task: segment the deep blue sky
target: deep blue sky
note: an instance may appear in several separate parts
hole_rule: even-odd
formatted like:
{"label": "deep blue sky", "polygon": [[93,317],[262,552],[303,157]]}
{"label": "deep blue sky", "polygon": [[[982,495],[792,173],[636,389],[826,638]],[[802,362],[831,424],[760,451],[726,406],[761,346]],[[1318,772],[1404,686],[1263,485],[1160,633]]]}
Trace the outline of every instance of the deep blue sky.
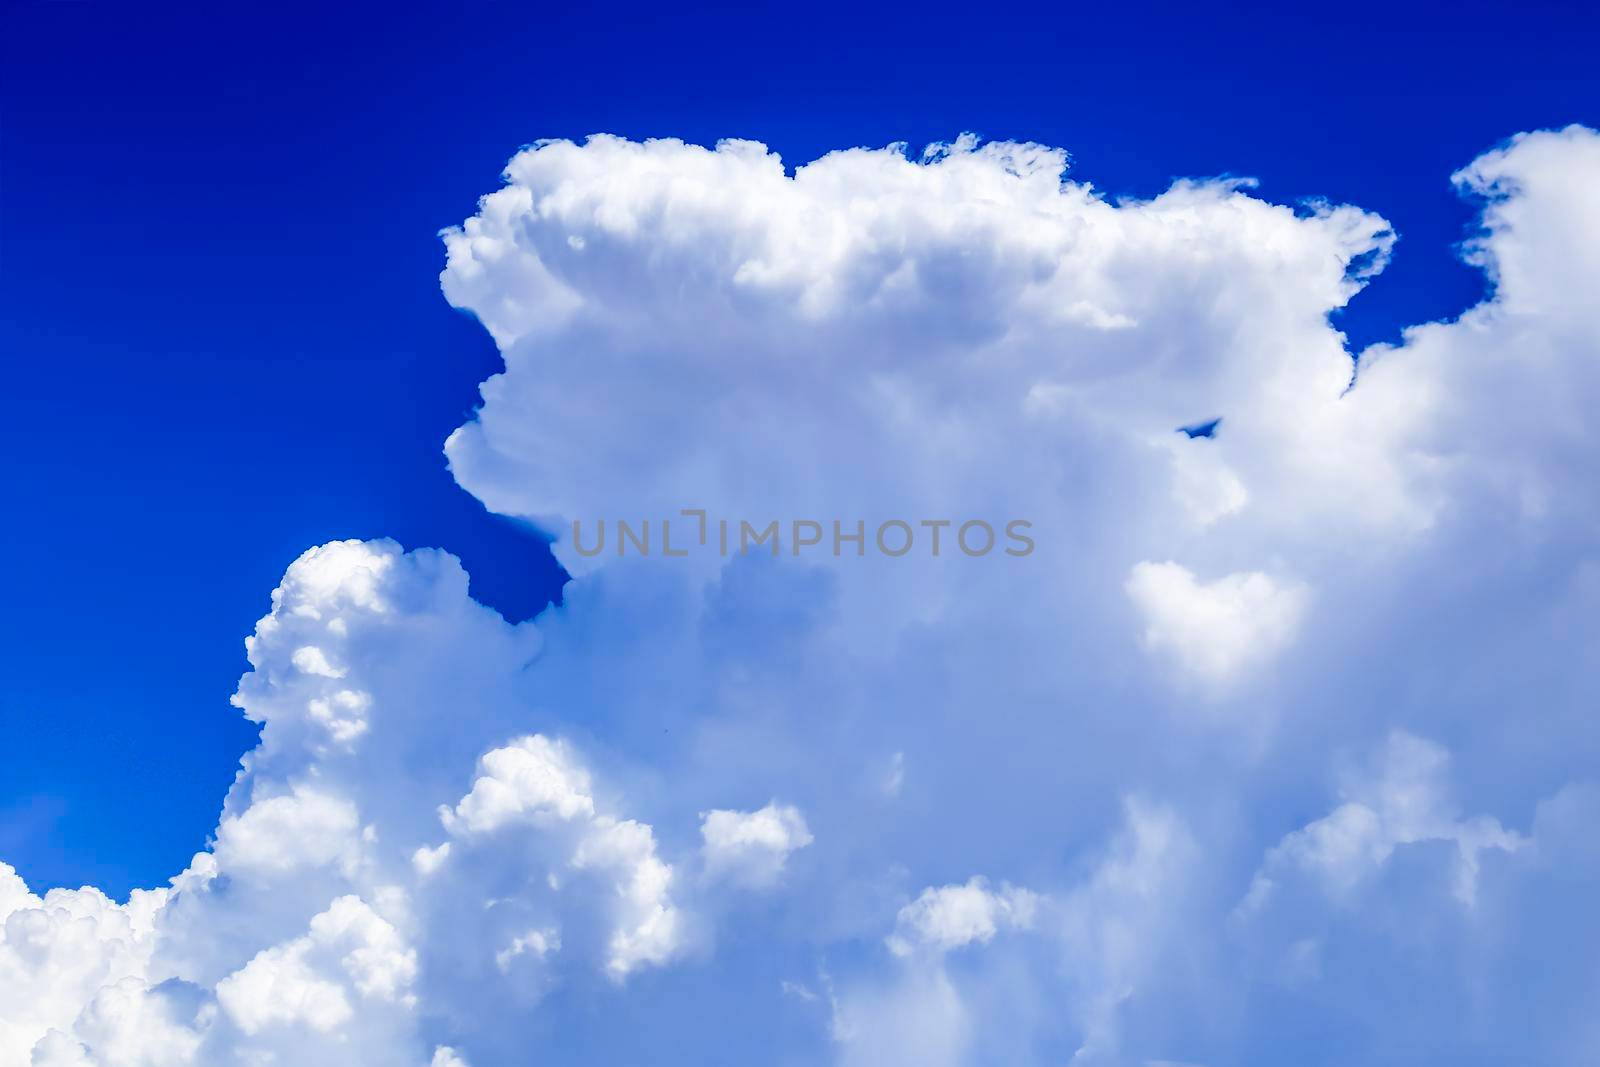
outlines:
{"label": "deep blue sky", "polygon": [[513,4],[307,7],[225,4],[189,11],[8,0],[0,30],[0,298],[3,302],[6,593],[0,600],[0,854],[37,887],[94,882],[114,892],[161,881],[203,845],[239,756],[255,735],[226,702],[245,663],[242,644],[284,568],[304,547],[334,538],[392,536],[409,546],[441,545],[465,559],[479,597],[520,618],[547,602],[558,577],[540,543],[485,513],[448,478],[440,448],[498,362],[487,336],[438,295],[439,229],[467,216],[517,146],[534,138],[592,133],[759,138],[797,164],[835,147],[944,139],[965,130],[1067,146],[1079,176],[1114,194],[1152,194],[1175,175],[1251,174],[1274,200],[1320,195],[1383,212],[1402,234],[1395,262],[1341,321],[1358,343],[1392,336],[1400,324],[1455,314],[1481,293],[1481,281],[1453,257],[1473,213],[1449,189],[1448,173],[1517,129],[1600,121],[1597,15],[1517,6],[1515,25],[1491,5],[1340,7],[1234,14],[1195,5],[981,8],[980,17],[804,5],[677,13],[609,7],[593,18]]}

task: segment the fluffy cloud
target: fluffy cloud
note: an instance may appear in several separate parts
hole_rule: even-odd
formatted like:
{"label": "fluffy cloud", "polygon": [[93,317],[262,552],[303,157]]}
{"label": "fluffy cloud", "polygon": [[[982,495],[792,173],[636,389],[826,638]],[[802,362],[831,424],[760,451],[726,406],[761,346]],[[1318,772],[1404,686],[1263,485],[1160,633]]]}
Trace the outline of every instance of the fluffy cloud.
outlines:
{"label": "fluffy cloud", "polygon": [[81,1011],[104,990],[119,990],[125,980],[143,975],[153,948],[155,918],[165,903],[166,891],[135,891],[125,905],[118,905],[93,888],[77,890],[52,889],[41,897],[30,893],[11,867],[0,865],[0,991],[0,1062],[25,1064],[36,1041],[49,1032],[70,1030]]}
{"label": "fluffy cloud", "polygon": [[359,996],[394,1001],[407,989],[416,975],[416,952],[403,944],[395,928],[356,896],[343,896],[311,920],[308,935],[256,955],[247,965],[218,984],[217,997],[221,1006],[245,1034],[252,1035],[272,1025],[302,1023],[318,1031],[329,1031],[348,1021],[352,1012],[343,981],[326,977],[311,961],[320,952],[336,963]]}
{"label": "fluffy cloud", "polygon": [[255,798],[241,814],[224,816],[218,828],[215,853],[226,869],[242,871],[286,872],[303,865],[352,864],[360,857],[358,812],[348,800],[298,784],[285,794]]}
{"label": "fluffy cloud", "polygon": [[595,813],[588,773],[576,764],[568,745],[533,735],[485,754],[479,762],[481,774],[468,794],[453,808],[441,808],[441,819],[448,830],[470,833],[488,833],[515,821],[592,819]]}
{"label": "fluffy cloud", "polygon": [[[619,984],[641,968],[664,965],[689,946],[689,921],[671,895],[676,875],[646,823],[612,814],[572,742],[515,731],[536,714],[537,695],[513,682],[539,647],[536,627],[513,627],[467,598],[464,572],[443,553],[403,553],[393,544],[345,542],[310,550],[291,567],[249,645],[253,668],[235,702],[265,728],[226,804],[212,847],[168,888],[117,905],[91,889],[32,896],[8,867],[1,882],[6,938],[0,961],[7,971],[6,1062],[121,1064],[232,1063],[464,1062],[458,1041],[484,1005],[478,983],[513,981],[508,1002],[537,1000],[566,966]],[[358,690],[367,728],[332,745],[322,706]],[[309,646],[344,665],[336,672],[305,669]],[[793,833],[806,833],[797,809],[777,814]]]}
{"label": "fluffy cloud", "polygon": [[[900,910],[886,948],[901,966],[886,980],[858,980],[843,991],[833,1004],[835,1029],[846,1063],[918,1064],[926,1061],[958,1063],[997,1054],[1004,1058],[1091,1062],[1115,1058],[1119,1042],[1118,1010],[1154,972],[1188,949],[1180,916],[1199,855],[1189,830],[1175,813],[1136,797],[1124,798],[1122,822],[1108,842],[1093,848],[1086,870],[1048,895],[1005,884],[993,889],[986,878],[926,889]],[[926,1048],[930,1039],[942,1042],[937,1053]]]}
{"label": "fluffy cloud", "polygon": [[780,879],[789,854],[812,843],[813,838],[800,811],[792,805],[780,805],[775,801],[756,811],[746,812],[719,809],[703,813],[701,819],[702,850],[707,874],[712,878],[727,878],[755,887],[771,886]]}
{"label": "fluffy cloud", "polygon": [[1358,780],[1348,785],[1349,797],[1327,815],[1286,836],[1271,852],[1254,880],[1243,906],[1246,912],[1264,907],[1276,890],[1277,880],[1288,873],[1312,878],[1333,900],[1346,904],[1383,867],[1398,847],[1427,841],[1448,842],[1459,851],[1454,896],[1469,908],[1476,901],[1478,853],[1486,848],[1512,852],[1524,843],[1517,833],[1505,829],[1491,816],[1459,820],[1442,779],[1449,755],[1437,745],[1398,731],[1388,739],[1375,779]]}
{"label": "fluffy cloud", "polygon": [[902,908],[897,918],[897,932],[888,939],[888,946],[896,955],[908,955],[919,945],[943,952],[974,943],[988,943],[1001,928],[1026,928],[1031,925],[1036,905],[1035,894],[1006,885],[996,892],[989,890],[983,878],[975,876],[965,884],[926,889],[914,902]]}
{"label": "fluffy cloud", "polygon": [[446,450],[458,481],[495,511],[544,525],[574,578],[561,606],[516,626],[474,602],[452,556],[380,542],[325,544],[293,562],[247,645],[251,666],[233,701],[263,732],[224,803],[214,840],[169,887],[116,904],[91,889],[34,894],[0,867],[0,1061],[65,1067],[173,1064],[432,1065],[661,1060],[953,1064],[973,1062],[1583,1062],[1598,1051],[1581,1009],[1595,993],[1585,880],[1595,873],[1592,696],[1600,646],[1600,505],[1590,474],[1600,450],[1600,313],[1586,294],[1600,268],[1600,136],[1577,127],[1508,141],[1456,176],[1485,212],[1469,254],[1494,283],[1484,304],[1352,358],[1329,318],[1381,269],[1394,238],[1384,220],[1352,206],[1268,204],[1239,181],[1180,182],[1155,199],[1115,203],[1063,176],[1064,152],[1022,143],[844,151],[793,170],[752,142],[540,142],[520,153],[474,218],[446,234],[445,295],[491,331],[506,361]]}
{"label": "fluffy cloud", "polygon": [[[546,522],[569,571],[582,574],[616,551],[616,536],[598,558],[576,551],[570,521],[676,522],[680,545],[700,532],[684,508],[761,526],[778,519],[787,551],[796,519],[821,522],[825,546],[806,557],[831,560],[833,524],[908,522],[922,540],[898,574],[856,567],[844,590],[878,626],[932,613],[952,577],[918,565],[933,547],[922,521],[969,521],[1031,520],[1041,545],[1030,572],[1067,570],[1103,537],[1172,551],[1230,515],[1239,518],[1218,542],[1236,544],[1254,527],[1336,521],[1346,528],[1417,526],[1429,510],[1393,457],[1316,447],[1363,422],[1341,398],[1351,378],[1349,358],[1326,320],[1382,261],[1392,237],[1382,219],[1346,206],[1297,212],[1248,197],[1240,183],[1181,183],[1156,200],[1112,206],[1086,186],[1059,181],[1065,155],[1039,146],[957,144],[912,160],[896,150],[838,152],[786,175],[778,158],[747,142],[726,142],[713,151],[669,141],[536,146],[512,160],[509,182],[462,231],[449,233],[445,294],[482,319],[501,342],[507,372],[484,384],[484,407],[447,445],[457,479],[496,510]],[[1216,440],[1177,441],[1176,428],[1222,416],[1226,431]]]}
{"label": "fluffy cloud", "polygon": [[1145,620],[1144,641],[1151,649],[1172,654],[1183,667],[1209,683],[1224,684],[1257,660],[1270,658],[1276,651],[1292,642],[1309,600],[1304,587],[1274,582],[1269,576],[1256,572],[1232,574],[1208,583],[1200,583],[1190,571],[1176,563],[1141,562],[1134,567],[1125,586],[1129,596]]}

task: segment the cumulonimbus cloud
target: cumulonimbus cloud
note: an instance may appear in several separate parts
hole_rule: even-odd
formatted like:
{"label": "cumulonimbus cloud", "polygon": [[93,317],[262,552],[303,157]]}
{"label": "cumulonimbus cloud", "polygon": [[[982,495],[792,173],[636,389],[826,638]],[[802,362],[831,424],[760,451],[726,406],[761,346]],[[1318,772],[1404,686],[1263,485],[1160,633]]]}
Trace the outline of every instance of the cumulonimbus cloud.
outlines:
{"label": "cumulonimbus cloud", "polygon": [[[1381,269],[1394,239],[1385,220],[1353,206],[1269,204],[1241,181],[1182,181],[1152,200],[1114,202],[1063,175],[1064,152],[1022,143],[840,151],[793,170],[753,142],[540,142],[518,154],[472,220],[446,233],[445,296],[486,325],[506,361],[446,450],[458,481],[495,511],[543,524],[574,578],[560,607],[515,626],[469,598],[466,575],[448,553],[346,541],[311,549],[289,568],[254,636],[235,704],[263,730],[225,802],[214,839],[168,887],[116,904],[92,889],[35,894],[0,867],[0,1063],[47,1067],[259,1064],[484,1067],[521,1062],[711,1062],[1331,1062],[1328,1048],[1284,1045],[1285,1004],[1342,1025],[1357,1056],[1431,1034],[1428,1055],[1551,1059],[1593,1046],[1580,1022],[1599,934],[1580,887],[1592,872],[1594,651],[1600,646],[1598,431],[1600,135],[1576,127],[1513,138],[1456,176],[1484,213],[1469,255],[1494,283],[1484,304],[1352,358],[1329,318]],[[959,528],[981,521],[999,536],[1024,521],[1028,552],[965,551]],[[753,551],[721,550],[722,521],[778,530]],[[572,522],[612,524],[606,552],[577,552]],[[1411,1005],[1404,1025],[1370,1007],[1373,988]],[[904,555],[871,543],[892,522],[916,539]],[[653,539],[619,552],[616,522]],[[834,524],[865,539],[833,552]],[[667,521],[685,555],[661,552]]]}

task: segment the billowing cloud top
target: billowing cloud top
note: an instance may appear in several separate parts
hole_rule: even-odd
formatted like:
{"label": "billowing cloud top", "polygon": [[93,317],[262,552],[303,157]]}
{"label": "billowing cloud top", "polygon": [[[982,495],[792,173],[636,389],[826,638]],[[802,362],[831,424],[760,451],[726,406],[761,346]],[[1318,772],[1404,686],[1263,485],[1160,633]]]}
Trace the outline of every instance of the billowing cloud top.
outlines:
{"label": "billowing cloud top", "polygon": [[1115,203],[1064,177],[1065,153],[1022,143],[842,151],[793,170],[752,142],[540,142],[519,154],[475,217],[446,234],[445,295],[491,331],[506,362],[446,449],[459,482],[494,510],[542,524],[574,578],[562,607],[517,626],[472,601],[454,558],[379,542],[322,545],[291,565],[253,637],[236,704],[264,729],[226,802],[212,842],[170,886],[117,904],[92,889],[35,894],[0,866],[0,1063],[46,1067],[267,1064],[480,1067],[529,1062],[905,1063],[1583,1062],[1600,1054],[1582,1010],[1598,992],[1590,963],[1600,939],[1584,889],[1596,874],[1593,700],[1600,649],[1600,434],[1590,413],[1600,398],[1600,135],[1579,127],[1516,137],[1455,176],[1484,212],[1468,254],[1493,282],[1484,304],[1352,358],[1328,317],[1381,270],[1394,238],[1384,220],[1352,206],[1268,204],[1239,181],[1181,182],[1154,200]]}

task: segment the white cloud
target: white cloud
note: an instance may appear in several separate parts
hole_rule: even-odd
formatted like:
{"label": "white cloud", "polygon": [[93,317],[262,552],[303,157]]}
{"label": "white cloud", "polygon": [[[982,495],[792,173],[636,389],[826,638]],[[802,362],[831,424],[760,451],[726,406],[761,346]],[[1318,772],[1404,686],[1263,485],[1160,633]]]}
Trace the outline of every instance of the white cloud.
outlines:
{"label": "white cloud", "polygon": [[312,946],[310,940],[299,940],[284,947],[265,950],[252,959],[244,968],[222,980],[217,987],[218,1000],[222,1007],[246,1035],[253,1035],[270,1026],[301,1023],[321,1032],[329,1032],[349,1020],[353,1012],[343,986],[322,976],[305,962],[305,957]]}
{"label": "white cloud", "polygon": [[345,670],[331,665],[324,651],[316,646],[303,646],[294,652],[292,658],[293,666],[305,673],[330,678],[341,678],[346,674]]}
{"label": "white cloud", "polygon": [[[1458,180],[1492,199],[1473,255],[1498,281],[1492,301],[1363,354],[1358,377],[1329,316],[1356,293],[1393,241],[1382,218],[1351,207],[1272,205],[1238,181],[1182,182],[1154,199],[1114,203],[1063,176],[1061,151],[963,141],[927,155],[853,149],[793,170],[752,143],[542,142],[518,155],[475,219],[447,235],[446,295],[490,328],[507,364],[447,449],[456,478],[493,510],[546,523],[667,517],[911,523],[917,552],[639,560],[556,551],[576,575],[559,608],[517,626],[470,599],[463,569],[446,553],[352,540],[311,549],[290,567],[253,635],[235,704],[263,730],[226,799],[211,848],[166,889],[117,904],[91,889],[34,894],[0,867],[0,1062],[106,1067],[176,1063],[492,1067],[579,1047],[590,1062],[637,1062],[665,1050],[708,1063],[751,1036],[813,1034],[791,1058],[875,1064],[1271,1060],[1278,962],[1288,956],[1306,1012],[1343,1023],[1364,989],[1403,990],[1417,1016],[1350,1026],[1396,1056],[1421,1018],[1460,1061],[1561,1059],[1593,1038],[1569,1021],[1592,995],[1587,790],[1600,597],[1593,552],[1600,356],[1594,277],[1600,136],[1578,129],[1526,136],[1480,158]],[[950,540],[965,520],[1029,520],[1035,552],[967,557]],[[1393,737],[1373,770],[1352,776],[1324,818],[1327,755]],[[1443,750],[1395,727],[1450,739],[1457,783],[1446,789]],[[1535,814],[1528,834],[1462,811]],[[951,521],[937,559],[920,520]],[[1194,683],[1224,715],[1187,715]],[[748,796],[785,798],[751,813],[725,806]],[[949,878],[1001,872],[1032,888]],[[1539,949],[1520,960],[1497,929]],[[1210,439],[1177,432],[1221,417]],[[724,879],[772,892],[724,894]]]}
{"label": "white cloud", "polygon": [[[1384,220],[1348,207],[1297,213],[1250,198],[1238,183],[1182,183],[1157,199],[1114,206],[1060,175],[1064,154],[1034,145],[954,145],[918,162],[894,150],[837,152],[786,175],[777,158],[749,142],[726,142],[713,151],[674,142],[594,138],[582,146],[556,142],[522,152],[466,232],[452,234],[444,287],[452,302],[477,314],[500,340],[507,372],[485,384],[483,409],[447,446],[457,479],[496,510],[551,523],[564,566],[583,574],[601,562],[575,553],[565,522],[676,517],[689,506],[734,520],[1029,518],[1044,541],[1034,572],[1064,564],[1050,547],[1097,540],[1110,524],[1125,544],[1178,545],[1160,529],[1251,516],[1240,536],[1284,524],[1335,523],[1343,530],[1415,525],[1427,512],[1392,461],[1368,462],[1364,438],[1337,454],[1319,445],[1353,425],[1349,358],[1325,318],[1360,287],[1351,265],[1389,246]],[[942,577],[910,564],[899,580],[858,567],[844,591],[865,615],[892,624],[904,609],[923,614]],[[1178,441],[1176,427],[1225,415],[1219,440]],[[1066,457],[1081,471],[1071,493],[1053,493]],[[525,315],[555,300],[561,315]]]}
{"label": "white cloud", "polygon": [[720,809],[701,813],[702,850],[708,877],[726,878],[751,887],[770,886],[780,880],[789,854],[812,843],[813,838],[800,811],[792,805],[781,805],[774,801],[759,810],[748,812]]}
{"label": "white cloud", "polygon": [[495,960],[502,971],[508,971],[518,956],[530,955],[539,960],[560,949],[559,932],[552,928],[532,930],[513,939],[506,948],[496,953]]}
{"label": "white cloud", "polygon": [[1230,574],[1210,582],[1201,582],[1186,568],[1170,561],[1163,563],[1141,562],[1133,568],[1124,588],[1145,621],[1143,640],[1152,651],[1170,654],[1187,670],[1207,683],[1226,684],[1255,662],[1266,660],[1293,642],[1311,597],[1304,585],[1277,581],[1260,572]]}
{"label": "white cloud", "polygon": [[1153,976],[1162,961],[1181,949],[1188,894],[1200,871],[1202,854],[1189,828],[1176,812],[1137,797],[1124,798],[1122,827],[1085,882],[1077,886],[1060,904],[1060,929],[1072,968],[1072,1010],[1080,1026],[1076,1058],[1089,1062],[1121,1051],[1119,1011]]}
{"label": "white cloud", "polygon": [[966,883],[926,889],[917,899],[900,910],[896,923],[896,931],[888,940],[888,947],[897,955],[908,955],[919,946],[942,952],[974,943],[988,943],[1002,929],[1027,929],[1032,923],[1038,900],[1036,894],[1004,884],[996,891],[990,890],[985,879],[975,876]]}
{"label": "white cloud", "polygon": [[83,1039],[82,1043],[54,1030],[34,1049],[34,1063],[46,1067],[184,1067],[197,1063],[202,1037],[195,1027],[181,1017],[182,1011],[163,991],[148,989],[143,981],[130,977],[102,988],[88,1004],[72,1029]]}
{"label": "white cloud", "polygon": [[571,863],[576,868],[609,872],[615,880],[614,892],[620,904],[618,922],[610,938],[607,970],[619,980],[642,965],[666,963],[681,947],[681,918],[669,895],[674,875],[673,868],[658,858],[652,828],[632,820],[617,820],[608,816],[599,816],[579,844]]}
{"label": "white cloud", "polygon": [[288,872],[302,866],[318,866],[338,863],[347,868],[360,861],[359,816],[354,805],[340,797],[297,783],[285,794],[254,797],[251,805],[238,815],[225,815],[218,827],[215,854],[228,869],[269,874]]}
{"label": "white cloud", "polygon": [[448,830],[476,833],[490,832],[520,818],[535,821],[589,819],[595,814],[588,773],[574,762],[568,745],[539,736],[530,736],[484,754],[480,762],[481,775],[454,809],[441,809],[441,816]]}
{"label": "white cloud", "polygon": [[[606,968],[619,980],[642,965],[666,963],[681,947],[680,916],[670,897],[674,870],[659,858],[651,826],[596,811],[589,776],[565,743],[534,735],[486,753],[479,762],[480,773],[471,790],[454,808],[440,807],[441,821],[453,835],[483,835],[522,821],[538,826],[569,822],[578,828],[570,859],[571,867],[610,874],[618,907]],[[436,853],[425,853],[421,866],[431,863]]]}
{"label": "white cloud", "polygon": [[412,855],[412,864],[418,873],[425,876],[439,869],[448,859],[451,847],[449,842],[445,842],[435,847],[421,846]]}
{"label": "white cloud", "polygon": [[32,1046],[52,1030],[69,1032],[80,1011],[103,989],[117,988],[126,979],[143,977],[153,948],[156,917],[165,903],[166,893],[137,891],[121,906],[91,887],[78,890],[52,889],[41,897],[30,893],[12,868],[0,862],[0,1063],[26,1063]]}
{"label": "white cloud", "polygon": [[[899,912],[887,945],[906,967],[886,980],[865,980],[851,986],[837,1007],[846,1062],[865,1062],[868,1050],[886,1063],[917,1064],[919,1057],[911,1053],[925,1027],[936,1026],[957,1044],[941,1053],[954,1063],[967,1062],[967,1053],[1014,1056],[1039,1047],[1040,1035],[1058,1031],[1056,1058],[1078,1062],[1121,1061],[1119,1009],[1183,951],[1186,900],[1202,857],[1186,826],[1172,811],[1136,798],[1124,799],[1122,825],[1074,881],[1045,894],[1003,884],[995,890],[985,878],[925,890]],[[979,949],[959,958],[961,970],[952,968],[946,956],[958,949]]]}
{"label": "white cloud", "polygon": [[257,954],[242,968],[217,984],[217,999],[222,1008],[247,1036],[270,1027],[303,1024],[318,1032],[330,1032],[346,1023],[353,1014],[352,1001],[355,996],[390,1001],[402,998],[417,974],[416,952],[405,944],[396,930],[358,897],[346,895],[333,901],[327,910],[312,918],[308,934]]}
{"label": "white cloud", "polygon": [[1243,915],[1266,906],[1282,878],[1296,873],[1311,877],[1331,899],[1346,906],[1385,864],[1398,847],[1429,841],[1448,842],[1458,851],[1453,893],[1462,906],[1471,907],[1476,900],[1479,853],[1487,849],[1513,851],[1525,845],[1524,839],[1489,816],[1460,819],[1445,779],[1449,755],[1438,745],[1397,730],[1388,738],[1372,773],[1355,778],[1345,786],[1345,800],[1328,814],[1289,834],[1268,853],[1240,909]]}

